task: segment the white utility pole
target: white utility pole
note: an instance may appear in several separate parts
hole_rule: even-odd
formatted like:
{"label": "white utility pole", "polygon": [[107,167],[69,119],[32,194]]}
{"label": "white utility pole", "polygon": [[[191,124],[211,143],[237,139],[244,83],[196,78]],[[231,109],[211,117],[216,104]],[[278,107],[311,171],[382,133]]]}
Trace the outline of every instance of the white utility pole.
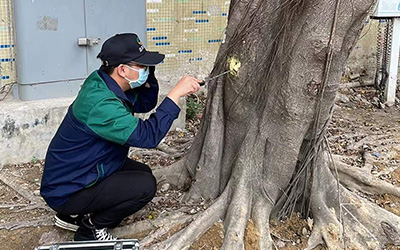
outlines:
{"label": "white utility pole", "polygon": [[390,41],[391,45],[390,61],[388,67],[388,78],[386,84],[385,92],[385,96],[386,105],[390,106],[394,105],[396,96],[396,88],[398,76],[398,70],[400,50],[400,18],[393,18],[393,33]]}
{"label": "white utility pole", "polygon": [[[387,37],[391,37],[390,41],[386,41],[388,44],[388,50],[383,53],[391,53],[387,56],[391,59],[386,66],[385,72],[389,73],[385,83],[384,100],[386,105],[391,106],[395,104],[396,94],[396,88],[398,76],[398,72],[400,49],[400,0],[379,0],[377,3],[376,8],[372,16],[373,18],[380,19],[391,19],[393,25],[392,29],[387,29],[392,31],[392,34],[387,34],[386,33]],[[387,25],[391,25],[390,23]]]}

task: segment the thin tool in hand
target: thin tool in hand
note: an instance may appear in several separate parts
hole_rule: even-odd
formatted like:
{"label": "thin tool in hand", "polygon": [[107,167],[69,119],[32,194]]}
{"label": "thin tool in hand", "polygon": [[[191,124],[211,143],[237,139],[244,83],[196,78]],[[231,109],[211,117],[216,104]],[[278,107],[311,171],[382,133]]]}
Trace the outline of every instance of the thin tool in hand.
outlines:
{"label": "thin tool in hand", "polygon": [[226,74],[230,73],[232,70],[228,70],[228,71],[222,73],[218,75],[211,78],[207,78],[203,80],[200,84],[200,86],[203,86],[207,83],[205,82],[209,82],[209,81],[217,78]]}

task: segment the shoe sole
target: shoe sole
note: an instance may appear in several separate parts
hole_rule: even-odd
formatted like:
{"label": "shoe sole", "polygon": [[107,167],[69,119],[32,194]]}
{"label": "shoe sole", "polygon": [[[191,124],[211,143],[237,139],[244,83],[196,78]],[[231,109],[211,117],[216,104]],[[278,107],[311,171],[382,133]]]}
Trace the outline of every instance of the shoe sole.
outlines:
{"label": "shoe sole", "polygon": [[75,232],[76,232],[79,226],[69,223],[66,222],[60,219],[56,216],[55,217],[55,226],[60,227],[60,228]]}

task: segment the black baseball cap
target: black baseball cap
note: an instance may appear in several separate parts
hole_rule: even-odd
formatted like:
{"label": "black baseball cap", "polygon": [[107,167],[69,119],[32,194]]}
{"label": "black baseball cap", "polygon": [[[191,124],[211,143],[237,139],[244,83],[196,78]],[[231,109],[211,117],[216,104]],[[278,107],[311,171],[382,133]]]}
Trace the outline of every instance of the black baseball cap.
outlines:
{"label": "black baseball cap", "polygon": [[153,66],[162,62],[165,57],[166,56],[157,52],[150,52],[145,49],[142,43],[137,35],[133,33],[124,33],[122,34],[118,34],[106,40],[103,44],[100,52],[97,57],[103,61],[103,65],[108,66],[115,66],[133,61],[139,64],[147,66]]}

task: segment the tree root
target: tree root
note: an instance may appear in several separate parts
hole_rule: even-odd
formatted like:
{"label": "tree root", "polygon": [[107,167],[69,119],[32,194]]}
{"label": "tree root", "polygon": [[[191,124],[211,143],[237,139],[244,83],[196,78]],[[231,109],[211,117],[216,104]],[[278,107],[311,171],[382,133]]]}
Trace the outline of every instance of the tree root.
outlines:
{"label": "tree root", "polygon": [[150,220],[139,221],[139,222],[121,227],[116,228],[111,230],[113,234],[114,234],[118,237],[122,238],[140,234],[147,233],[147,236],[141,242],[142,245],[145,246],[149,244],[158,239],[165,234],[175,226],[180,224],[184,225],[192,220],[192,216],[186,214],[181,212],[177,212],[169,214],[171,215],[158,218],[154,221]]}
{"label": "tree root", "polygon": [[[383,249],[386,243],[399,244],[397,240],[400,236],[397,229],[400,227],[400,217],[397,216],[362,198],[343,187],[338,182],[342,183],[341,175],[335,177],[329,169],[329,154],[326,152],[320,154],[318,161],[318,167],[315,171],[311,200],[311,207],[314,218],[315,225],[308,243],[308,249],[311,249],[323,242],[327,245],[329,249]],[[377,184],[367,178],[364,173],[355,173],[352,178],[356,181],[370,182],[371,186],[375,188]],[[338,174],[342,168],[347,167],[337,163]],[[345,173],[354,171],[354,167],[350,171],[346,169]],[[363,177],[356,177],[361,174]]]}
{"label": "tree root", "polygon": [[269,216],[271,213],[273,206],[262,197],[257,200],[253,208],[252,215],[253,220],[254,218],[255,225],[259,235],[259,249],[272,249],[274,243],[272,239],[271,234],[269,227]]}
{"label": "tree root", "polygon": [[[390,194],[400,198],[400,188],[393,185],[385,181],[381,180],[370,174],[370,169],[366,169],[354,167],[348,165],[340,161],[336,160],[335,161],[336,168],[339,174],[340,183],[346,187],[351,190],[356,190],[361,192],[365,192],[371,194]],[[334,171],[335,165],[334,167],[331,163],[330,168]],[[333,158],[338,159],[338,156]]]}
{"label": "tree root", "polygon": [[[308,244],[308,249],[312,249],[321,244],[326,244],[329,249],[364,249],[368,248],[375,249],[382,248],[386,243],[400,244],[400,218],[352,193],[344,188],[341,184],[355,190],[366,191],[375,194],[385,193],[400,196],[400,189],[386,182],[371,176],[367,167],[363,168],[356,168],[335,160],[335,165],[329,163],[329,156],[327,152],[319,154],[317,167],[315,171],[311,199],[311,207],[314,220],[314,226]],[[271,211],[275,205],[268,197],[264,197],[261,192],[256,192],[257,196],[250,191],[245,178],[240,178],[233,189],[230,182],[219,198],[205,211],[195,216],[193,221],[183,229],[165,241],[157,242],[179,226],[186,226],[191,220],[192,216],[185,216],[175,219],[171,217],[165,218],[172,221],[163,226],[149,225],[140,227],[153,231],[142,242],[152,250],[158,249],[177,250],[186,249],[217,221],[224,218],[225,224],[224,242],[221,250],[240,250],[244,249],[245,230],[249,219],[253,219],[258,233],[259,243],[259,249],[273,249],[274,245],[269,228],[269,218]],[[187,177],[183,159],[168,168],[153,170],[159,181],[167,181],[172,184],[177,185],[182,182],[182,172]],[[125,228],[125,234],[133,232],[132,228]],[[339,186],[336,179],[341,180]],[[337,172],[337,176],[331,173]]]}
{"label": "tree root", "polygon": [[44,203],[39,203],[41,204],[34,204],[24,207],[21,208],[17,210],[14,211],[16,212],[20,212],[27,211],[31,210],[40,209],[44,210],[48,212],[54,212],[54,210],[52,209]]}
{"label": "tree root", "polygon": [[153,170],[153,174],[156,178],[157,179],[157,183],[162,183],[166,182],[171,184],[180,188],[182,188],[186,182],[188,180],[189,176],[187,169],[185,167],[185,159],[182,159],[167,167],[158,168]]}
{"label": "tree root", "polygon": [[43,204],[44,206],[44,202],[42,201],[29,190],[24,189],[24,186],[17,183],[18,181],[15,177],[11,177],[7,172],[7,171],[2,170],[0,174],[0,181],[12,189],[32,204]]}
{"label": "tree root", "polygon": [[344,237],[345,248],[356,248],[356,246],[360,249],[381,249],[388,243],[399,245],[399,242],[394,239],[398,239],[400,235],[397,230],[389,230],[392,229],[400,228],[400,218],[384,209],[368,201],[361,198],[345,189],[342,189],[344,198],[343,201],[349,203],[342,203],[343,213]]}
{"label": "tree root", "polygon": [[0,230],[4,230],[2,229],[9,230],[16,230],[21,228],[25,228],[43,226],[53,226],[54,224],[53,220],[47,215],[44,215],[38,219],[30,221],[16,222],[9,222],[1,224],[0,225]]}
{"label": "tree root", "polygon": [[233,194],[232,201],[230,202],[225,221],[225,226],[226,230],[225,235],[225,239],[221,250],[239,250],[244,249],[244,238],[246,226],[250,215],[251,200],[249,199],[250,193],[247,186],[243,177],[241,181],[235,189]]}
{"label": "tree root", "polygon": [[226,212],[230,190],[230,185],[228,184],[226,189],[221,195],[208,209],[201,213],[197,215],[194,221],[188,225],[188,226],[165,241],[154,245],[149,249],[153,250],[161,249],[174,250],[180,250],[187,249],[191,244],[217,221],[223,218]]}
{"label": "tree root", "polygon": [[181,150],[174,149],[166,144],[165,143],[161,143],[157,146],[156,150],[157,149],[170,155],[184,154],[183,153],[185,152]]}
{"label": "tree root", "polygon": [[1,206],[0,204],[0,209],[12,209],[18,207],[26,207],[30,205],[28,204],[2,204]]}
{"label": "tree root", "polygon": [[181,157],[186,153],[183,151],[177,151],[173,153],[163,152],[165,151],[155,150],[142,149],[138,150],[132,151],[130,155],[135,155],[139,157],[140,158],[145,158],[145,156],[157,156],[167,158],[177,158]]}

